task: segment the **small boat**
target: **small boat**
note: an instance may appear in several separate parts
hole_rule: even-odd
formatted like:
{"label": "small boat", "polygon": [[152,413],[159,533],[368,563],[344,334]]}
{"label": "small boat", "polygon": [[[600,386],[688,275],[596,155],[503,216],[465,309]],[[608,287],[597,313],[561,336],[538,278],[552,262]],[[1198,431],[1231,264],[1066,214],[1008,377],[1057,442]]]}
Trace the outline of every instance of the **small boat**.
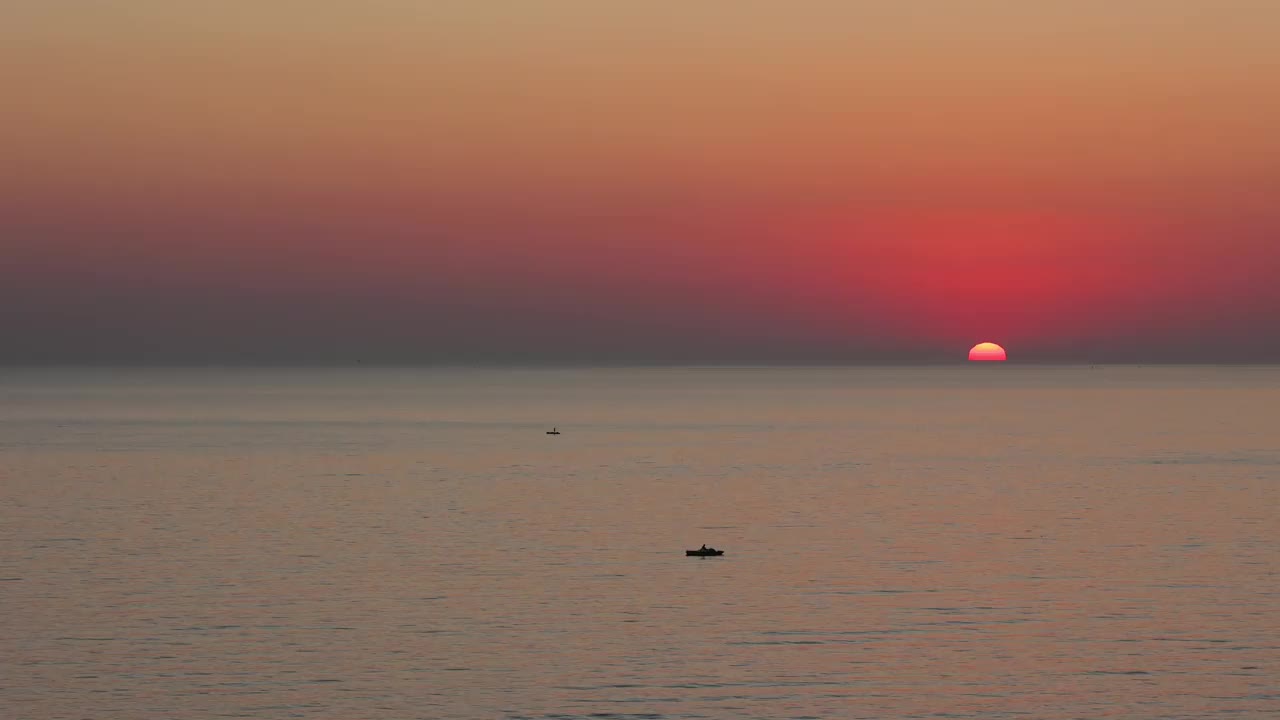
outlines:
{"label": "small boat", "polygon": [[685,550],[686,556],[708,557],[717,556],[723,556],[725,551],[704,546],[703,548],[694,550]]}
{"label": "small boat", "polygon": [[558,431],[557,427],[556,429],[554,426],[552,431],[546,431],[546,434],[551,435],[557,435],[562,434]]}

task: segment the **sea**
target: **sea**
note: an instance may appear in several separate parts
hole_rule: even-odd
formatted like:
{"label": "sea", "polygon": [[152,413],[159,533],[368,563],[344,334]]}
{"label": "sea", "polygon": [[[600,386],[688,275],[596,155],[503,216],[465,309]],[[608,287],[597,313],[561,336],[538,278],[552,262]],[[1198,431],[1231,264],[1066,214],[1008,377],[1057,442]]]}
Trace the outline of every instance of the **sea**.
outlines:
{"label": "sea", "polygon": [[[390,719],[443,718],[811,718],[1258,719],[1280,718],[1280,368],[1268,366],[1036,366],[1007,363],[924,367],[551,369],[355,368],[0,369],[0,717],[10,720],[274,718]],[[704,544],[726,551],[722,558],[685,557]]]}

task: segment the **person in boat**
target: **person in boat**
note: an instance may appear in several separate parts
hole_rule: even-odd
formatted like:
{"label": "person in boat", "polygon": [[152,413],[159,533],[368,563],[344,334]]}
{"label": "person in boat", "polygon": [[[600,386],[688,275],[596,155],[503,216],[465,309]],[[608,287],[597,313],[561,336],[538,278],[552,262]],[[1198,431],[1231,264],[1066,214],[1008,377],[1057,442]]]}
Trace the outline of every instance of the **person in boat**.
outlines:
{"label": "person in boat", "polygon": [[703,543],[700,549],[702,551],[707,551],[710,549]]}

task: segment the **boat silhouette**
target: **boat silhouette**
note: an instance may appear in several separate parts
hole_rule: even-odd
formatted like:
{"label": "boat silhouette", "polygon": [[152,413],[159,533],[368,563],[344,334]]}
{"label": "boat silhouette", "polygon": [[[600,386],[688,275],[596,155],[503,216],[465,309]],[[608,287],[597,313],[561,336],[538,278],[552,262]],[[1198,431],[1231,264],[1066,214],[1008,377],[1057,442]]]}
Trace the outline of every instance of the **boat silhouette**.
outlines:
{"label": "boat silhouette", "polygon": [[694,550],[685,550],[686,556],[708,557],[719,556],[723,556],[725,551],[712,548],[703,545],[702,548]]}

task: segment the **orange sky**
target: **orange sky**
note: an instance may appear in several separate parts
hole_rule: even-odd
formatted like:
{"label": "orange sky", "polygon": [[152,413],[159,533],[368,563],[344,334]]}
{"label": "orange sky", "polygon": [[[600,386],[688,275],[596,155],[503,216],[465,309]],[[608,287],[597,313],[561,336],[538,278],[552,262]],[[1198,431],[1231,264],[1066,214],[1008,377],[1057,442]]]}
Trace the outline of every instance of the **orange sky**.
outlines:
{"label": "orange sky", "polygon": [[1256,0],[1035,3],[1004,1],[608,3],[574,0],[493,3],[393,0],[366,3],[16,0],[0,11],[0,83],[6,106],[0,138],[0,232],[9,261],[0,266],[0,316],[18,342],[0,362],[201,359],[236,344],[244,360],[307,357],[338,333],[385,361],[865,361],[961,359],[973,341],[995,339],[1021,359],[1277,360],[1268,318],[1280,314],[1280,294],[1271,279],[1280,264],[1280,4]]}

